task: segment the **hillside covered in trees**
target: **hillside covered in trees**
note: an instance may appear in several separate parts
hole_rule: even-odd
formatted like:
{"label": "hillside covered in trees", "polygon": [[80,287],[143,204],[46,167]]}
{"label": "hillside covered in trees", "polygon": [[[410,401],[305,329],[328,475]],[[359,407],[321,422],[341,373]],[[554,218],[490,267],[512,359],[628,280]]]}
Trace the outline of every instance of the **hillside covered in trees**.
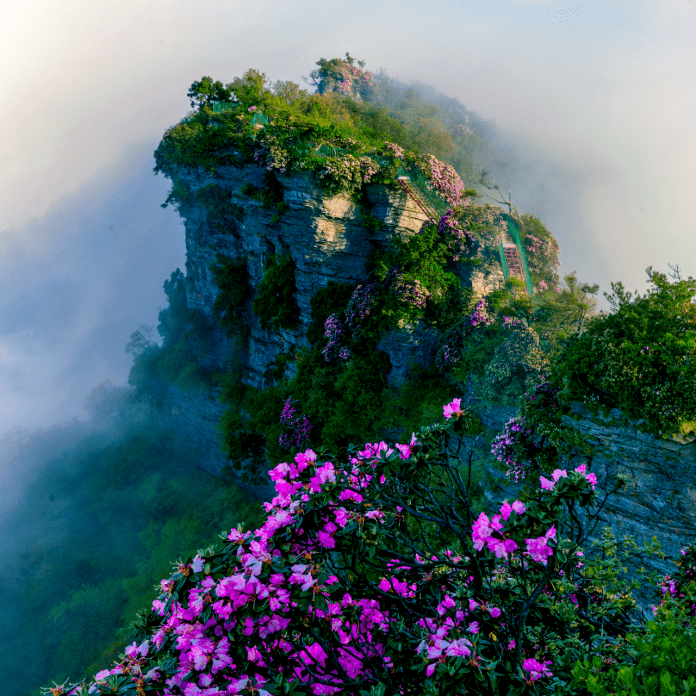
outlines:
{"label": "hillside covered in trees", "polygon": [[[457,101],[368,72],[347,54],[346,59],[320,60],[310,77],[314,92],[288,82],[273,84],[253,69],[226,85],[205,76],[188,91],[193,111],[166,132],[155,153],[156,170],[173,182],[166,205],[176,205],[187,224],[187,275],[177,270],[165,284],[170,306],[160,313],[161,346],[144,327],[132,335],[132,399],[156,411],[176,390],[217,394],[226,407],[219,427],[228,462],[225,476],[260,482],[268,473],[276,493],[264,503],[257,529],[236,526],[179,561],[135,622],[124,655],[84,681],[52,687],[52,694],[657,694],[694,694],[695,547],[686,545],[667,577],[626,573],[628,558],[660,554],[655,545],[643,550],[605,528],[604,507],[626,480],[599,481],[588,446],[572,426],[578,407],[635,429],[647,438],[695,441],[695,279],[648,270],[648,291],[631,295],[618,283],[608,296],[611,312],[597,311],[598,286],[580,281],[575,272],[559,278],[558,243],[538,218],[517,210],[486,173],[503,157],[486,141],[487,127]],[[141,485],[134,470],[120,469],[144,501],[152,499],[161,473],[156,466]],[[190,507],[215,509],[208,523],[221,519],[226,494],[202,494]],[[517,414],[494,434],[483,415],[491,407]],[[654,608],[647,617],[632,594],[655,586]],[[160,517],[153,516],[145,552],[152,555]],[[198,523],[186,521],[198,545]]]}

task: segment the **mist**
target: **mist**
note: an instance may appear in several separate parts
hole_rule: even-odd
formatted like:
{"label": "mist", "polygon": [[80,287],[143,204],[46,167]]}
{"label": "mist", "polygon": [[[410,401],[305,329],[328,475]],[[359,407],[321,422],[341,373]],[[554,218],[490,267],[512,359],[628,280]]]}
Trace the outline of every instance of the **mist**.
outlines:
{"label": "mist", "polygon": [[[123,400],[132,358],[124,348],[139,325],[155,326],[166,299],[162,284],[176,268],[185,269],[185,228],[173,207],[162,210],[170,182],[153,174],[153,153],[164,131],[191,110],[186,91],[205,74],[226,83],[254,67],[271,79],[301,83],[320,59],[351,55],[406,85],[416,84],[435,100],[457,99],[501,156],[483,163],[520,212],[536,215],[560,243],[561,275],[576,270],[581,281],[600,284],[601,294],[616,280],[643,293],[648,265],[665,272],[670,264],[679,264],[685,275],[695,275],[695,4],[687,0],[591,2],[508,0],[484,4],[477,2],[321,2],[317,0],[238,2],[219,0],[199,5],[181,0],[115,4],[97,0],[55,3],[44,0],[8,0],[0,5],[0,50],[6,77],[0,101],[0,118],[5,136],[0,145],[0,527],[9,571],[18,569],[20,557],[35,548],[39,557],[74,535],[73,511],[91,508],[85,492],[61,493],[54,482],[90,471],[90,458],[134,435],[120,421],[105,427],[85,405],[92,389],[107,382]],[[19,607],[6,615],[10,623],[23,621]],[[60,471],[60,462],[73,462],[71,471]],[[128,532],[135,540],[142,531],[133,526]]]}

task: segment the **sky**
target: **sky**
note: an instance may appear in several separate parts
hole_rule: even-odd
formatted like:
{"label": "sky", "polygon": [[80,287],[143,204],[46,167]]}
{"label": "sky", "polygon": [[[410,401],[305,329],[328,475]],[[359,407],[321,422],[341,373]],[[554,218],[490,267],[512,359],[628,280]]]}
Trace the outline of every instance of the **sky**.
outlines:
{"label": "sky", "polygon": [[0,435],[15,427],[32,429],[82,416],[86,393],[105,380],[126,385],[130,360],[123,347],[140,324],[157,325],[157,311],[166,305],[162,284],[185,260],[184,229],[173,208],[161,209],[169,183],[152,172],[154,151],[165,129],[180,120],[191,108],[185,92],[205,74],[226,83],[254,67],[273,80],[302,81],[320,59],[350,55],[366,61],[366,69],[433,86],[503,130],[502,148],[517,160],[508,185],[519,212],[537,214],[560,243],[562,272],[577,270],[580,278],[609,291],[612,280],[643,292],[648,265],[666,273],[670,262],[695,276],[695,2],[690,0],[604,0],[591,2],[546,0],[465,0],[401,1],[250,0],[1,0],[0,5],[0,60],[3,88],[0,94],[0,393]]}

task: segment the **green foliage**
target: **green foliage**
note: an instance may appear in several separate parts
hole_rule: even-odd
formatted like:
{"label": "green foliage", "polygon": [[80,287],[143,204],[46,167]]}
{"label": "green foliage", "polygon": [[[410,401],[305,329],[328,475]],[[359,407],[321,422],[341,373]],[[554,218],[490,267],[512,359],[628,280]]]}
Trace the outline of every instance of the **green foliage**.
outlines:
{"label": "green foliage", "polygon": [[695,282],[693,278],[669,280],[666,275],[648,268],[650,289],[642,296],[627,292],[620,283],[612,284],[613,293],[607,296],[613,307],[613,312],[590,320],[584,333],[572,337],[567,341],[553,370],[554,379],[564,387],[564,397],[568,400],[580,400],[592,407],[619,408],[627,417],[642,420],[642,427],[658,436],[694,430],[695,392]]}
{"label": "green foliage", "polygon": [[[197,110],[166,131],[155,153],[156,172],[162,172],[174,182],[167,202],[182,203],[191,195],[177,179],[178,168],[203,168],[213,174],[218,165],[258,163],[260,157],[269,171],[314,171],[330,191],[359,191],[368,182],[388,183],[394,181],[395,169],[392,153],[383,150],[386,141],[404,148],[412,160],[416,153],[429,153],[454,166],[471,189],[478,177],[474,154],[485,149],[485,141],[466,124],[469,118],[463,107],[452,99],[446,110],[433,104],[438,95],[428,95],[420,88],[403,89],[384,75],[380,76],[380,90],[372,90],[370,74],[362,71],[349,55],[345,59],[319,60],[319,69],[310,75],[319,91],[311,95],[292,82],[277,82],[272,91],[264,74],[251,70],[226,85],[206,77],[192,84],[188,94]],[[313,154],[319,143],[337,149],[337,158],[323,158]],[[254,113],[262,113],[271,120],[260,132],[250,125]],[[232,103],[236,108],[222,113],[214,113],[210,106],[217,101]]]}
{"label": "green foliage", "polygon": [[215,101],[220,101],[225,102],[231,100],[231,85],[224,86],[219,80],[214,82],[210,76],[205,76],[199,81],[195,81],[191,86],[187,95],[191,100],[191,106],[200,108],[204,106],[209,106]]}
{"label": "green foliage", "polygon": [[216,256],[216,262],[210,267],[217,285],[220,290],[215,299],[213,307],[213,314],[214,318],[229,336],[242,332],[242,311],[250,295],[249,276],[245,259],[232,259],[218,252]]}
{"label": "green foliage", "polygon": [[[661,617],[648,622],[645,626],[624,636],[625,652],[630,655],[622,661],[596,655],[592,659],[578,660],[573,669],[572,687],[581,694],[600,695],[694,695],[696,691],[695,674],[696,670],[695,657],[696,651],[694,614],[687,611],[676,603],[671,603]],[[694,583],[692,595],[694,599]]]}
{"label": "green foliage", "polygon": [[264,275],[257,289],[257,296],[253,303],[253,311],[257,316],[263,328],[277,330],[282,329],[295,329],[299,321],[299,309],[297,305],[296,295],[297,291],[295,283],[295,265],[292,258],[288,253],[283,255],[271,255],[267,263]]}
{"label": "green foliage", "polygon": [[243,384],[239,373],[229,373],[224,383],[220,401],[228,405],[228,409],[224,412],[218,427],[221,433],[225,450],[231,462],[230,468],[234,471],[242,471],[249,480],[257,482],[263,481],[262,475],[268,462],[273,459],[280,460],[284,456],[278,442],[281,432],[279,420],[285,395],[282,387],[269,386],[262,390]]}
{"label": "green foliage", "polygon": [[[3,530],[25,530],[29,536],[24,553],[17,556],[17,563],[2,570],[3,626],[7,650],[0,659],[4,689],[10,694],[39,694],[39,686],[52,679],[62,681],[79,674],[93,675],[105,661],[109,665],[133,639],[132,625],[139,610],[151,607],[153,588],[171,573],[173,561],[242,521],[261,521],[261,507],[243,491],[196,469],[183,467],[172,444],[171,434],[148,422],[118,434],[112,431],[89,433],[87,427],[75,433],[75,426],[56,427],[47,444],[42,444],[40,433],[27,441],[28,448],[34,440],[43,454],[34,485],[27,490],[20,505],[3,520]],[[128,421],[128,403],[124,403],[113,427]],[[17,662],[17,655],[40,655],[42,660]],[[63,430],[70,436],[65,447],[61,446]]]}
{"label": "green foliage", "polygon": [[144,394],[157,401],[165,384],[172,384],[182,390],[204,389],[210,386],[211,374],[199,366],[199,360],[206,355],[210,347],[212,326],[202,311],[187,306],[185,278],[178,268],[163,285],[170,305],[159,313],[158,331],[163,340],[161,347],[143,334],[142,329],[133,333],[126,350],[134,354],[134,360],[129,377],[129,384],[136,388],[138,395]]}

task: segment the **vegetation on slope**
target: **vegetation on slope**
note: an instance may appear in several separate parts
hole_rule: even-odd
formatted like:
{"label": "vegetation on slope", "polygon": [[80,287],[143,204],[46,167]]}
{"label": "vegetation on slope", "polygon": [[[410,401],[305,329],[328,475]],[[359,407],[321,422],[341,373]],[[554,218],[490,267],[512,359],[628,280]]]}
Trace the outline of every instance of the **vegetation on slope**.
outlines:
{"label": "vegetation on slope", "polygon": [[[76,694],[155,693],[188,694],[574,694],[660,686],[676,694],[694,693],[695,609],[695,547],[684,550],[678,573],[664,579],[662,600],[654,623],[634,623],[631,584],[620,573],[631,544],[618,544],[609,532],[596,546],[589,543],[603,507],[595,476],[584,464],[573,471],[557,470],[526,498],[502,504],[496,516],[471,505],[467,449],[457,437],[468,430],[468,414],[458,398],[443,407],[444,420],[418,431],[408,444],[376,443],[350,449],[346,462],[308,449],[272,470],[278,496],[266,504],[266,522],[254,532],[239,527],[180,564],[142,619],[137,635],[116,666],[103,668],[90,682],[60,687]],[[688,662],[680,665],[653,657],[655,650],[676,652]],[[671,626],[672,634],[656,630],[660,622]]]}
{"label": "vegetation on slope", "polygon": [[[306,335],[311,348],[297,355],[280,355],[267,371],[269,387],[259,391],[244,384],[233,361],[222,394],[230,407],[222,423],[226,444],[235,465],[254,463],[259,471],[312,446],[290,464],[276,467],[280,498],[266,506],[270,518],[255,536],[236,530],[181,564],[148,615],[143,615],[137,641],[116,668],[99,672],[95,691],[202,691],[217,685],[242,692],[269,689],[272,693],[356,691],[551,693],[654,688],[657,682],[676,692],[694,692],[694,668],[675,670],[652,660],[655,647],[683,653],[694,651],[694,550],[690,551],[679,577],[667,580],[663,619],[676,631],[659,637],[652,626],[632,625],[631,589],[619,579],[618,545],[611,539],[580,568],[577,555],[589,534],[570,513],[580,508],[599,513],[591,473],[556,470],[559,442],[554,436],[567,397],[621,407],[631,415],[651,411],[645,423],[655,434],[690,430],[684,419],[694,401],[675,402],[672,388],[645,395],[646,378],[672,385],[694,382],[694,283],[652,274],[653,292],[634,299],[615,286],[615,312],[592,319],[596,286],[579,283],[574,273],[558,279],[556,241],[536,217],[516,214],[536,293],[530,298],[516,281],[480,299],[459,284],[457,264],[475,269],[494,257],[501,210],[467,201],[475,196],[474,134],[450,126],[459,109],[434,108],[416,89],[397,107],[393,98],[406,92],[383,75],[372,79],[348,57],[321,62],[313,77],[319,92],[311,95],[290,82],[268,87],[264,76],[253,70],[226,86],[204,77],[189,90],[196,111],[166,133],[156,155],[156,169],[173,179],[169,202],[206,207],[215,223],[232,228],[237,214],[217,188],[197,197],[176,178],[179,168],[263,163],[269,173],[266,191],[248,192],[283,214],[273,174],[312,170],[330,193],[346,191],[361,203],[365,184],[392,181],[399,161],[419,165],[452,203],[452,211],[408,240],[375,251],[369,262],[370,281],[357,287],[330,285],[312,299],[313,321]],[[541,486],[489,521],[479,487],[480,471],[475,452],[448,453],[452,433],[445,424],[430,426],[410,441],[420,422],[433,420],[454,392],[467,392],[484,400],[523,405],[521,416],[493,446],[513,478],[542,472]],[[176,272],[166,288],[171,306],[160,316],[163,346],[134,333],[132,383],[151,397],[161,382],[209,386],[220,378],[200,372],[196,352],[205,352],[203,319],[187,306],[183,276]],[[389,361],[378,345],[389,332],[419,325],[437,333],[439,344],[435,365],[413,370],[405,386],[388,388]],[[245,339],[246,269],[235,260],[218,259],[216,315],[241,345]],[[265,299],[254,310],[271,328],[293,327],[291,269],[282,262],[270,266]],[[482,430],[456,400],[448,406],[457,436]],[[410,445],[354,449],[350,442],[364,442],[376,432],[396,434]],[[598,345],[601,367],[590,373],[576,359]],[[212,103],[237,101],[236,110],[215,114]],[[261,131],[251,121],[260,111],[271,120]],[[200,634],[196,643],[175,642],[173,635]],[[648,350],[637,373],[636,346]],[[334,641],[340,629],[348,634],[342,646]],[[457,167],[463,181],[457,182],[447,164]],[[320,144],[331,149],[329,158],[316,152]],[[618,369],[628,376],[612,383]]]}

